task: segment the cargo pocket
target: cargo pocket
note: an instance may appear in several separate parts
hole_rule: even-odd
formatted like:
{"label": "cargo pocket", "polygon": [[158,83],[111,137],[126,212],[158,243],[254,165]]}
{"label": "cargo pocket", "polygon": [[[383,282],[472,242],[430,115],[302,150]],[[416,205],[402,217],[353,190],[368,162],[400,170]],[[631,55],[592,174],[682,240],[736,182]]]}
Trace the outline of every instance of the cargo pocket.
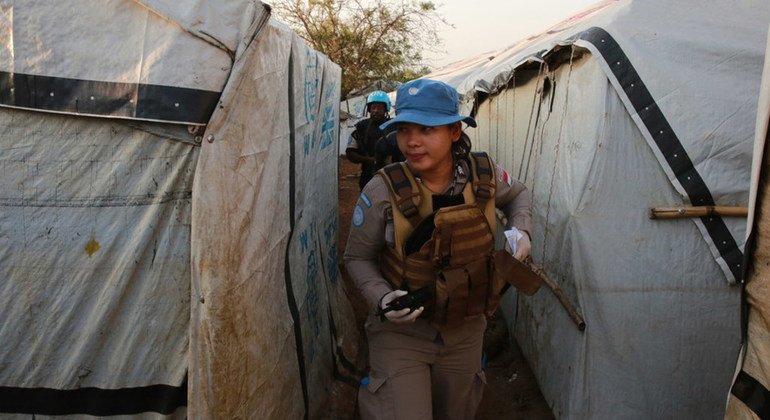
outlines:
{"label": "cargo pocket", "polygon": [[474,414],[479,406],[481,402],[483,396],[483,392],[486,385],[487,381],[485,374],[483,370],[479,370],[476,374],[474,380],[471,391],[470,392],[468,404],[468,410],[469,418],[473,418]]}
{"label": "cargo pocket", "polygon": [[359,388],[358,399],[359,410],[362,419],[393,418],[394,414],[394,407],[392,397],[386,385],[388,377],[380,376],[371,373],[366,384],[362,382]]}

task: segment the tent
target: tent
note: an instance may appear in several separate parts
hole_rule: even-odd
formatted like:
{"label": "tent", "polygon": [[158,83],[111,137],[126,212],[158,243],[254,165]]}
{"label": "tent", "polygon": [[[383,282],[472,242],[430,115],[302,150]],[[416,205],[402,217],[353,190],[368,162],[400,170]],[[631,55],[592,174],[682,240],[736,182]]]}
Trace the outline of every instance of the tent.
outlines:
{"label": "tent", "polygon": [[[533,297],[505,296],[506,319],[534,372],[543,393],[557,418],[721,418],[740,344],[740,291],[747,218],[723,216],[712,207],[726,207],[739,215],[748,202],[752,141],[770,5],[761,1],[713,2],[641,0],[603,1],[544,32],[501,50],[466,61],[456,73],[449,68],[427,76],[454,84],[462,96],[464,111],[474,113],[479,127],[467,130],[476,148],[489,151],[496,161],[529,186],[533,194],[533,260],[574,308],[573,317],[546,287]],[[650,219],[651,210],[672,207],[703,214],[695,218]],[[582,332],[577,321],[585,321]]]}
{"label": "tent", "polygon": [[340,280],[337,261],[337,145],[341,70],[337,65],[310,48],[285,26],[270,17],[269,8],[254,0],[223,2],[203,0],[124,0],[52,2],[13,0],[0,4],[0,163],[3,173],[0,189],[0,262],[0,416],[45,415],[136,416],[150,418],[303,418],[353,408],[349,401],[335,408],[328,396],[355,390],[354,363],[358,355],[355,321]]}
{"label": "tent", "polygon": [[[747,262],[744,294],[743,345],[729,399],[725,418],[733,419],[770,418],[770,354],[770,274],[767,269],[770,265],[769,245],[770,233],[768,229],[770,196],[768,192],[768,171],[770,167],[770,156],[767,152],[770,132],[768,128],[770,121],[770,55],[766,54],[758,104],[752,168],[746,253]],[[767,49],[770,52],[770,36]]]}

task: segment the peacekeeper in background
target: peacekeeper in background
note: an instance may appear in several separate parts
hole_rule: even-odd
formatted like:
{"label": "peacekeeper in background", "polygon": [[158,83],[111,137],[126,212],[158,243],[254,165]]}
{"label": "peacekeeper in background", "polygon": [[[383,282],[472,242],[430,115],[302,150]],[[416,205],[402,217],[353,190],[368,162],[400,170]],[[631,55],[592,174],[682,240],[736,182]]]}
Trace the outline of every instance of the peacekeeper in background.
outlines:
{"label": "peacekeeper in background", "polygon": [[[397,145],[407,161],[386,166],[365,186],[355,206],[344,258],[346,268],[367,302],[370,312],[365,325],[368,342],[370,371],[359,389],[358,403],[362,419],[474,419],[483,391],[485,379],[481,364],[483,337],[488,317],[496,310],[506,279],[491,272],[492,259],[515,257],[521,261],[529,257],[531,227],[530,194],[526,187],[493,162],[485,153],[471,153],[470,139],[462,131],[462,122],[476,127],[473,117],[459,115],[458,95],[455,89],[439,81],[418,78],[398,88],[396,116],[382,127],[395,124]],[[495,207],[507,216],[507,228],[517,228],[514,255],[494,249]],[[416,295],[429,295],[417,305],[394,310],[388,304],[407,295]]]}
{"label": "peacekeeper in background", "polygon": [[379,126],[389,120],[389,113],[391,106],[390,100],[386,92],[378,90],[370,93],[367,98],[366,109],[370,117],[356,123],[355,129],[352,133],[347,145],[346,152],[346,156],[351,162],[361,164],[361,172],[359,180],[359,188],[362,190],[372,177],[376,169],[375,155],[377,142],[385,133]]}

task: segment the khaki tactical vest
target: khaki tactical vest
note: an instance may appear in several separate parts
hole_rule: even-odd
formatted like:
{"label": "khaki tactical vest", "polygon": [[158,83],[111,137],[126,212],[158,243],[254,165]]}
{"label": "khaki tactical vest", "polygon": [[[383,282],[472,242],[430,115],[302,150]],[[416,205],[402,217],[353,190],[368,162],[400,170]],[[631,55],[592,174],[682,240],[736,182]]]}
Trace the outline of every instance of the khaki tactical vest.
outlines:
{"label": "khaki tactical vest", "polygon": [[[506,280],[494,277],[496,219],[494,202],[496,183],[491,161],[485,153],[471,153],[470,176],[462,192],[463,202],[433,210],[434,194],[415,179],[405,163],[390,164],[379,171],[389,189],[395,234],[394,247],[387,246],[380,260],[380,267],[383,275],[395,289],[412,291],[425,287],[431,290],[433,298],[426,304],[423,316],[428,317],[437,329],[448,329],[461,325],[466,318],[482,314],[493,315]],[[416,242],[419,248],[415,249],[413,236],[418,234],[424,237]]]}

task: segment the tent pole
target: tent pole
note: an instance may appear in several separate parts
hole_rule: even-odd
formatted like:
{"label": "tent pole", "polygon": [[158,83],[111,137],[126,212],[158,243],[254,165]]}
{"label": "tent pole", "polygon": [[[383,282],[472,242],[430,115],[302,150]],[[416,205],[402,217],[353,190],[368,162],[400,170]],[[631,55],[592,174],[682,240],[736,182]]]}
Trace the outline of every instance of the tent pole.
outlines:
{"label": "tent pole", "polygon": [[671,219],[714,216],[731,217],[747,217],[749,208],[745,207],[717,206],[680,206],[678,207],[655,207],[650,209],[649,219]]}
{"label": "tent pole", "polygon": [[551,279],[547,276],[542,268],[530,263],[530,267],[548,286],[576,325],[580,331],[584,331],[586,326],[585,321],[584,320],[575,307],[566,296],[561,288]]}

